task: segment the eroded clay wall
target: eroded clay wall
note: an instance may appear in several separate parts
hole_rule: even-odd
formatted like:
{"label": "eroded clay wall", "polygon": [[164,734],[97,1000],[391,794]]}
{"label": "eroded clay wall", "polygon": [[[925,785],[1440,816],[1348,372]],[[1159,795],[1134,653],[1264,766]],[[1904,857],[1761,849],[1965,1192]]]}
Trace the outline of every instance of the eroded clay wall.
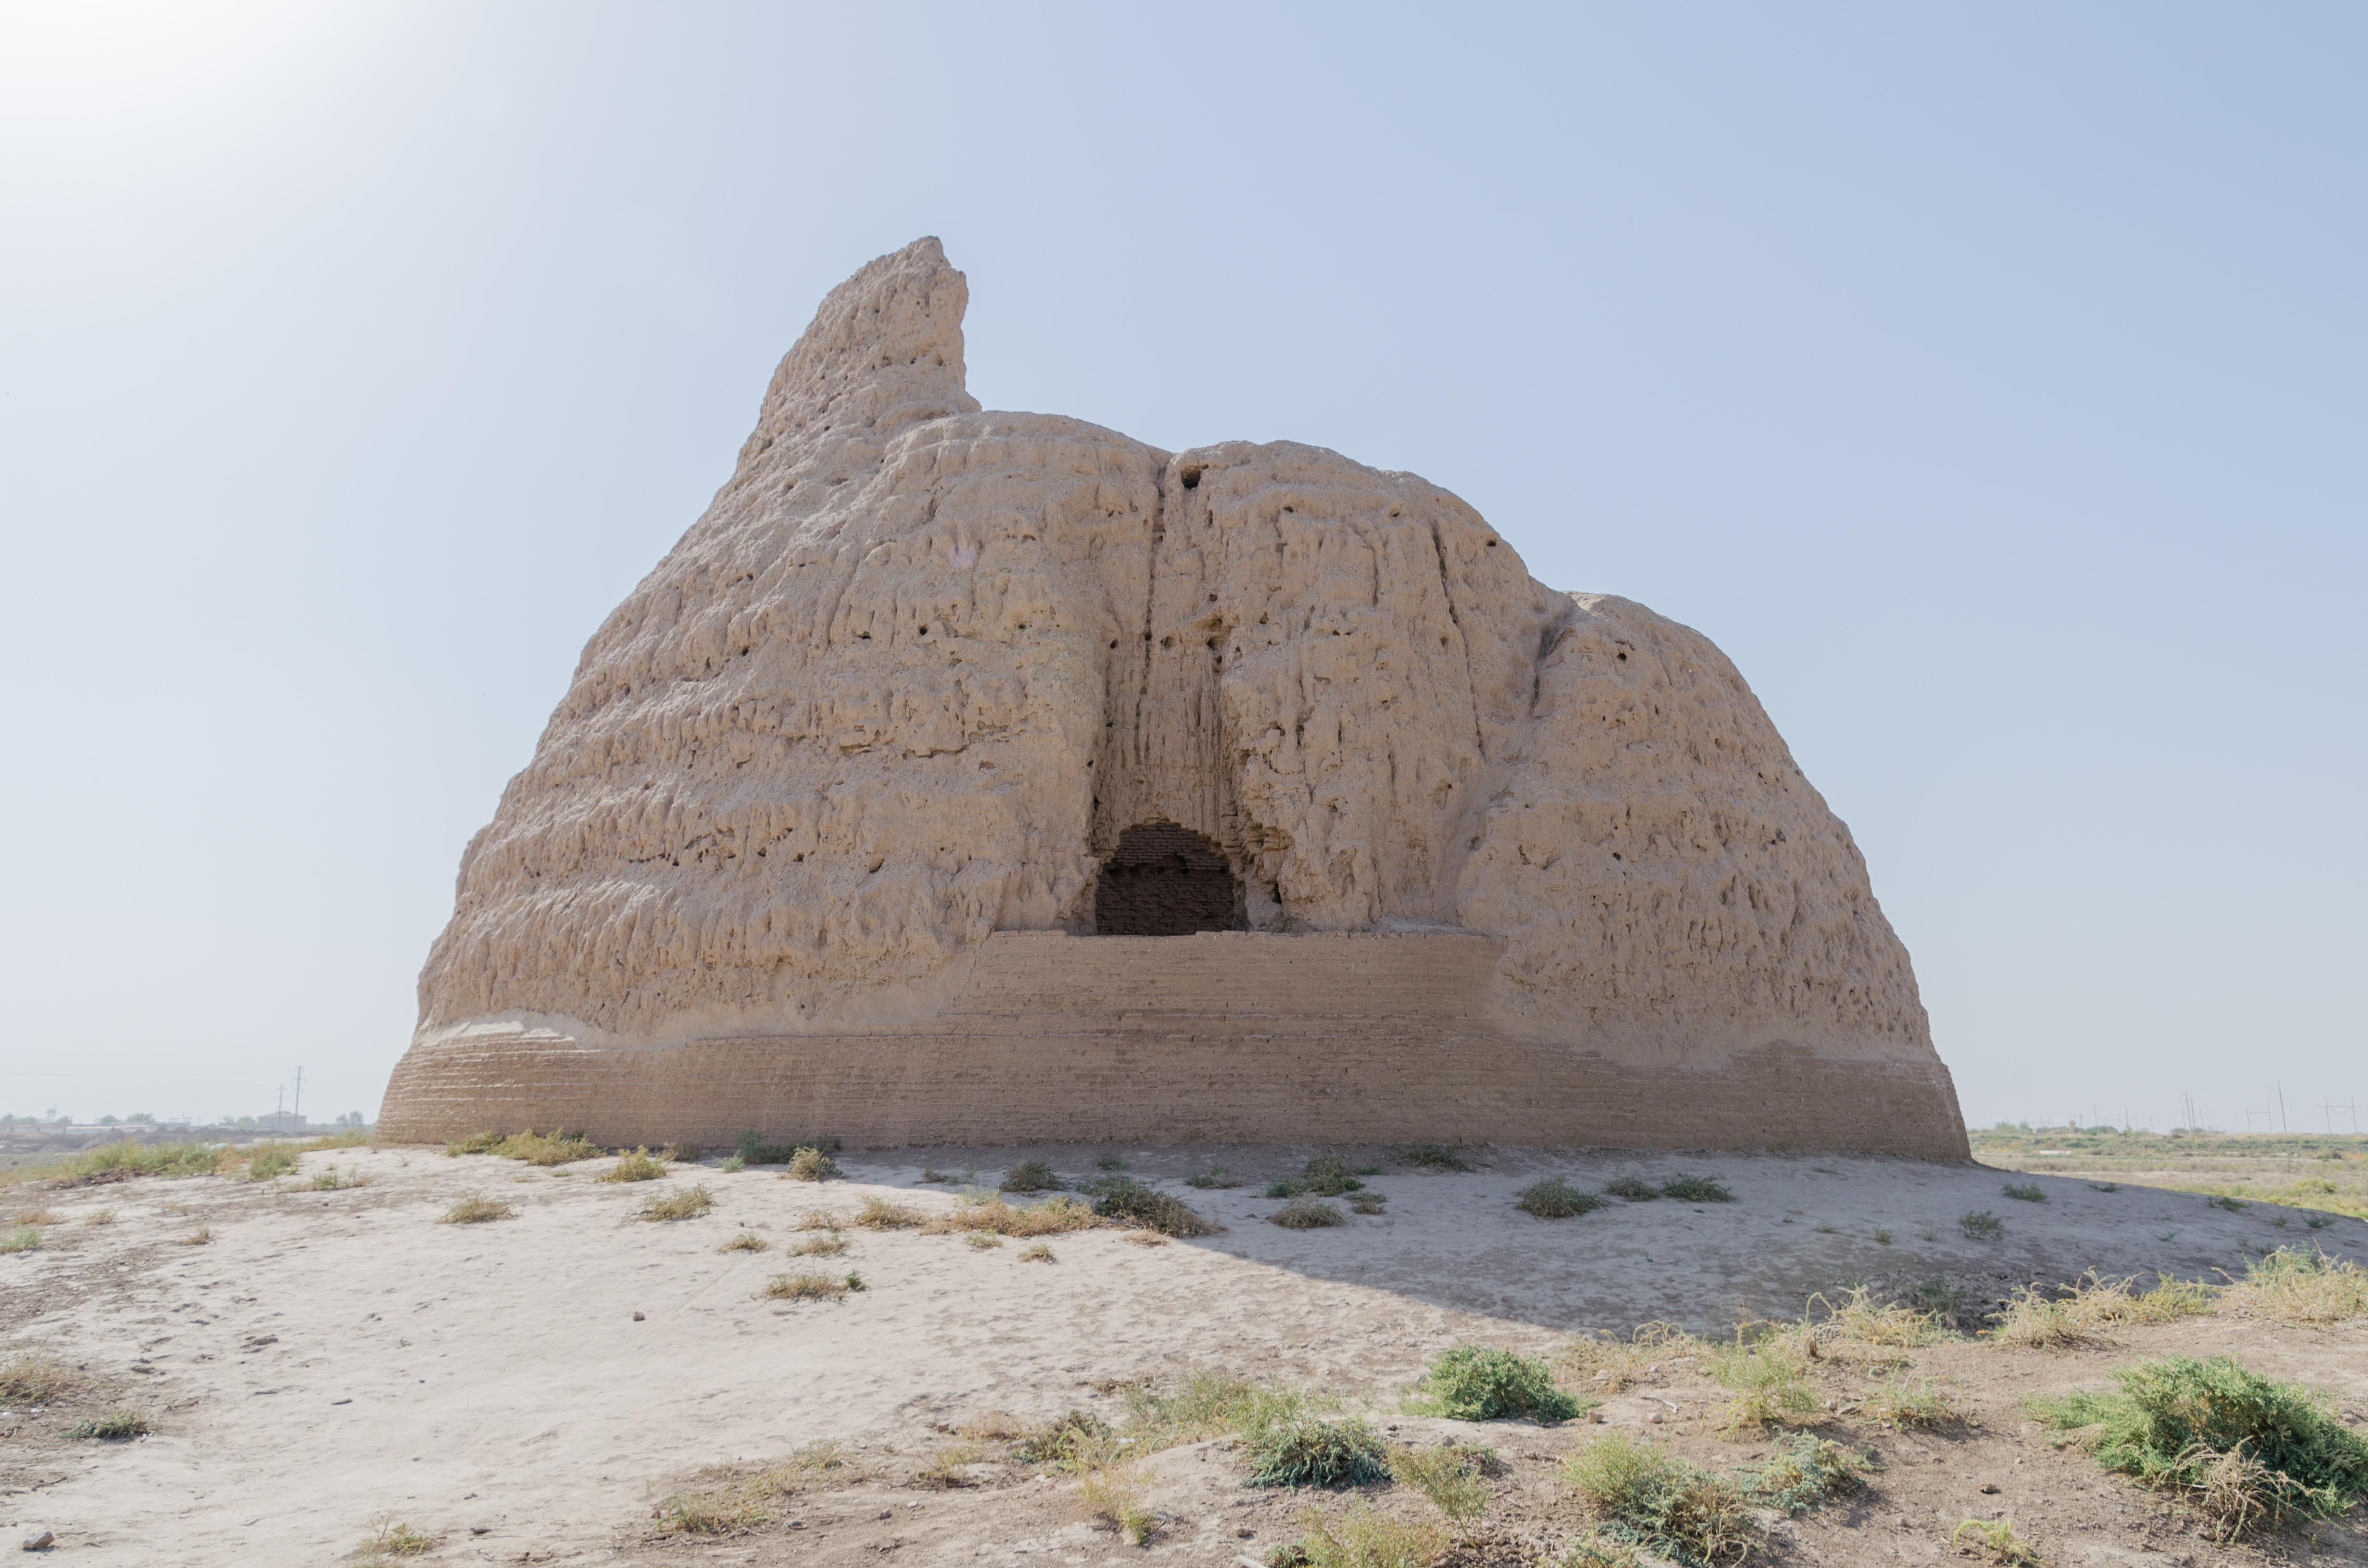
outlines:
{"label": "eroded clay wall", "polygon": [[[1067,1047],[943,1021],[991,937],[1088,930],[1099,869],[1129,827],[1163,820],[1208,836],[1243,881],[1245,922],[1258,934],[1472,931],[1490,939],[1489,1030],[1359,1035],[1411,1084],[1496,1059],[1560,1075],[1560,1128],[1662,1128],[1644,1110],[1579,1114],[1636,1072],[1738,1073],[1771,1093],[1839,1062],[1890,1065],[1865,1081],[1925,1085],[1924,1126],[1955,1122],[1905,949],[1883,917],[1850,835],[1807,783],[1743,679],[1704,637],[1623,600],[1546,590],[1483,517],[1439,486],[1296,443],[1232,443],[1171,455],[1075,418],[981,412],[963,386],[963,280],[928,240],[873,263],[833,293],[775,377],[734,473],[702,517],[594,636],[533,756],[463,858],[454,915],[422,971],[420,1031],[388,1097],[393,1126],[438,1126],[475,1067],[494,1105],[505,1060],[588,1073],[646,1105],[707,1106],[700,1062],[731,1062],[791,1096],[800,1075],[901,1098],[904,1110],[839,1105],[852,1128],[966,1115],[928,1083],[978,1084],[955,1038],[1034,1084]],[[1225,1044],[1239,1116],[1204,1097],[1196,1125],[1265,1126],[1253,1107],[1322,1069]],[[1847,1096],[1796,1122],[1843,1147],[1951,1146],[1941,1134],[1893,1134]],[[1132,1034],[1073,1018],[1076,1051],[1135,1051]],[[1199,960],[1166,949],[1137,960],[1144,973]],[[1064,1112],[1096,1126],[1099,1102],[1080,1088]]]}

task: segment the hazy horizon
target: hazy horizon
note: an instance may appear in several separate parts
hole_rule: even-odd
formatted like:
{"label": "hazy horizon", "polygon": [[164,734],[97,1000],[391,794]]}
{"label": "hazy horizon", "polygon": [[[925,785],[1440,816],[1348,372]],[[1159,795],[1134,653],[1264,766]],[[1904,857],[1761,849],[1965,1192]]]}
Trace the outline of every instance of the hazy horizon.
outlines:
{"label": "hazy horizon", "polygon": [[2368,16],[2340,6],[1964,8],[1027,9],[91,4],[0,8],[1,518],[23,716],[0,801],[27,827],[1,910],[0,1112],[260,1116],[302,1064],[308,1115],[375,1114],[463,847],[529,755],[588,636],[725,481],[767,379],[826,290],[870,258],[932,233],[970,278],[970,389],[986,406],[1069,413],[1172,449],[1229,438],[1303,440],[1426,477],[1474,503],[1553,586],[1622,594],[1706,633],[1733,658],[1868,859],[1876,895],[1907,945],[1968,1121],[2179,1123],[2243,1129],[2283,1095],[2290,1128],[2345,1130],[2368,1087],[2358,1006],[2368,707],[2368,306],[2356,281],[2368,211]]}

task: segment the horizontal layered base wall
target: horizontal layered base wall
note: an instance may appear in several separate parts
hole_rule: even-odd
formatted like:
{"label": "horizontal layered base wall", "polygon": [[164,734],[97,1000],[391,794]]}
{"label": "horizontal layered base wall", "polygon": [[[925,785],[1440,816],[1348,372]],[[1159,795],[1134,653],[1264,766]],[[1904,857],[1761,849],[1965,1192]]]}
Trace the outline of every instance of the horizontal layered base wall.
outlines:
{"label": "horizontal layered base wall", "polygon": [[1382,1142],[1420,1139],[1531,1145],[1854,1151],[1961,1160],[1969,1153],[1951,1081],[1939,1062],[1833,1061],[1782,1044],[1743,1052],[1714,1072],[1644,1067],[1579,1048],[1508,1037],[1486,1017],[1495,944],[1471,936],[1095,937],[1001,933],[985,945],[957,1001],[931,1018],[897,1028],[833,1034],[720,1039],[655,1049],[593,1049],[547,1032],[468,1033],[416,1046],[395,1072],[379,1125],[390,1141],[445,1140],[486,1131],[566,1128],[608,1143],[725,1145],[749,1129],[780,1139],[829,1132],[854,1147],[1055,1142]]}

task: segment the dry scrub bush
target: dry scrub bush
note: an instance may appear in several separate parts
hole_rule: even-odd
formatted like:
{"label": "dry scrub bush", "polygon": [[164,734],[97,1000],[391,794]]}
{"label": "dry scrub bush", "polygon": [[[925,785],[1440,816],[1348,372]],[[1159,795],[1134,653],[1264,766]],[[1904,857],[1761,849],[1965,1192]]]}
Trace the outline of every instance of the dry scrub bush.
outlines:
{"label": "dry scrub bush", "polygon": [[782,1178],[818,1183],[831,1178],[838,1175],[838,1167],[827,1153],[814,1147],[799,1147],[791,1156],[782,1174]]}
{"label": "dry scrub bush", "polygon": [[1578,1494],[1614,1536],[1686,1563],[1721,1566],[1744,1562],[1753,1548],[1754,1524],[1743,1487],[1665,1449],[1615,1432],[1569,1454],[1563,1466],[1563,1479]]}
{"label": "dry scrub bush", "polygon": [[1287,1396],[1266,1393],[1247,1381],[1212,1370],[1196,1369],[1167,1386],[1135,1385],[1124,1392],[1130,1411],[1130,1433],[1153,1449],[1233,1433],[1256,1423],[1259,1413]]}
{"label": "dry scrub bush", "polygon": [[1937,1386],[1928,1379],[1914,1379],[1904,1372],[1850,1403],[1844,1413],[1900,1430],[1944,1428],[1963,1425],[1966,1419],[1961,1388]]}
{"label": "dry scrub bush", "polygon": [[973,1417],[957,1428],[957,1435],[973,1441],[985,1442],[1015,1440],[1024,1437],[1030,1430],[1024,1423],[1004,1412],[991,1409]]}
{"label": "dry scrub bush", "polygon": [[81,1423],[68,1429],[65,1435],[71,1438],[109,1441],[127,1441],[151,1434],[152,1426],[144,1416],[127,1409],[117,1409]]}
{"label": "dry scrub bush", "polygon": [[2018,1536],[2008,1520],[1986,1521],[1968,1517],[1957,1526],[1951,1538],[1952,1546],[1960,1545],[1969,1535],[1977,1549],[1987,1553],[1992,1563],[2000,1568],[2044,1568],[2043,1560],[2033,1549]]}
{"label": "dry scrub bush", "polygon": [[[1720,1475],[1665,1449],[1615,1432],[1567,1456],[1562,1475],[1595,1513],[1605,1534],[1696,1568],[1743,1562],[1758,1542],[1755,1506],[1793,1516],[1817,1507],[1833,1497],[1861,1488],[1864,1473],[1875,1464],[1874,1455],[1801,1433],[1777,1441],[1766,1460],[1733,1475]],[[1565,1561],[1592,1564],[1621,1562],[1619,1555],[1598,1543]]]}
{"label": "dry scrub bush", "polygon": [[27,1252],[40,1249],[42,1244],[41,1233],[37,1229],[28,1226],[0,1236],[0,1255]]}
{"label": "dry scrub bush", "polygon": [[742,1232],[720,1246],[717,1250],[724,1252],[762,1252],[769,1249],[770,1243],[750,1232]]}
{"label": "dry scrub bush", "polygon": [[218,1174],[237,1165],[239,1157],[234,1151],[196,1142],[144,1143],[132,1140],[124,1140],[84,1151],[54,1165],[23,1167],[0,1174],[0,1183],[11,1185],[19,1180],[52,1177],[60,1187],[93,1186],[145,1176],[181,1178]]}
{"label": "dry scrub bush", "polygon": [[312,1191],[336,1191],[368,1186],[370,1179],[366,1174],[357,1172],[349,1176],[343,1175],[337,1166],[334,1165],[315,1175],[310,1185]]}
{"label": "dry scrub bush", "polygon": [[838,1300],[848,1294],[855,1287],[851,1282],[854,1278],[838,1278],[814,1272],[777,1275],[767,1285],[762,1294],[763,1299],[795,1301],[822,1300]]}
{"label": "dry scrub bush", "polygon": [[906,1484],[914,1488],[945,1490],[976,1485],[975,1479],[967,1473],[967,1468],[983,1462],[986,1457],[985,1449],[972,1441],[940,1445],[923,1467],[907,1479]]}
{"label": "dry scrub bush", "polygon": [[778,1517],[775,1504],[820,1482],[842,1482],[859,1478],[835,1441],[819,1441],[806,1445],[781,1460],[761,1465],[715,1465],[694,1471],[689,1489],[664,1496],[653,1507],[652,1517],[659,1535],[728,1535],[761,1526]]}
{"label": "dry scrub bush", "polygon": [[1570,1380],[1588,1385],[1591,1392],[1617,1393],[1658,1372],[1661,1367],[1697,1358],[1708,1349],[1704,1344],[1676,1325],[1659,1321],[1640,1325],[1625,1342],[1605,1336],[1585,1335],[1574,1338],[1554,1359]]}
{"label": "dry scrub bush", "polygon": [[1269,1198],[1284,1199],[1305,1195],[1338,1197],[1360,1189],[1362,1183],[1339,1154],[1326,1152],[1312,1158],[1304,1165],[1301,1177],[1269,1183],[1264,1193]]}
{"label": "dry scrub bush", "polygon": [[1735,1200],[1732,1191],[1716,1178],[1680,1174],[1663,1183],[1660,1191],[1664,1198],[1690,1203],[1729,1202]]}
{"label": "dry scrub bush", "polygon": [[1606,1200],[1598,1195],[1577,1188],[1560,1177],[1550,1177],[1531,1185],[1518,1195],[1515,1207],[1543,1220],[1555,1220],[1583,1215],[1607,1206]]}
{"label": "dry scrub bush", "polygon": [[659,1535],[729,1536],[769,1523],[774,1515],[759,1499],[733,1490],[711,1488],[666,1496],[653,1509],[652,1517]]}
{"label": "dry scrub bush", "polygon": [[1475,1168],[1454,1145],[1429,1141],[1399,1146],[1393,1154],[1399,1164],[1417,1169],[1438,1173],[1468,1172]]}
{"label": "dry scrub bush", "polygon": [[1292,1199],[1267,1218],[1269,1222],[1286,1229],[1304,1230],[1339,1226],[1348,1223],[1347,1216],[1338,1208],[1315,1197],[1303,1195]]}
{"label": "dry scrub bush", "polygon": [[1290,1561],[1308,1568],[1424,1568],[1446,1551],[1450,1543],[1446,1533],[1430,1524],[1404,1522],[1381,1511],[1361,1497],[1330,1516],[1315,1507],[1303,1511],[1296,1521],[1304,1534],[1290,1547]]}
{"label": "dry scrub bush", "polygon": [[1352,1196],[1349,1200],[1349,1209],[1353,1213],[1367,1216],[1380,1215],[1386,1211],[1386,1199],[1382,1193],[1363,1192]]}
{"label": "dry scrub bush", "polygon": [[88,1225],[108,1225],[116,1222],[117,1215],[112,1208],[102,1208],[85,1216],[82,1222]]}
{"label": "dry scrub bush", "polygon": [[666,1174],[666,1160],[663,1154],[654,1155],[644,1147],[638,1147],[632,1152],[620,1156],[615,1165],[594,1179],[602,1182],[620,1183],[635,1182],[659,1178]]}
{"label": "dry scrub bush", "polygon": [[2116,1325],[2161,1323],[2212,1311],[2215,1293],[2207,1284],[2162,1278],[2149,1291],[2134,1292],[2135,1276],[2110,1280],[2093,1271],[2063,1296],[2050,1299],[2032,1286],[2019,1287],[1991,1335],[1995,1342],[2024,1348],[2064,1348],[2111,1342],[2104,1330]]}
{"label": "dry scrub bush", "polygon": [[60,1216],[46,1209],[38,1209],[13,1218],[9,1222],[28,1226],[53,1226],[63,1223]]}
{"label": "dry scrub bush", "polygon": [[489,1199],[480,1194],[471,1193],[464,1196],[451,1206],[438,1222],[447,1224],[471,1224],[514,1219],[518,1214],[517,1207],[507,1202]]}
{"label": "dry scrub bush", "polygon": [[873,1196],[867,1196],[850,1222],[856,1227],[877,1230],[917,1229],[925,1225],[928,1218],[917,1210]]}
{"label": "dry scrub bush", "polygon": [[1856,1449],[1801,1432],[1776,1442],[1768,1457],[1744,1472],[1746,1492],[1753,1502],[1794,1516],[1815,1509],[1835,1496],[1861,1489],[1863,1476],[1879,1462],[1872,1450]]}
{"label": "dry scrub bush", "polygon": [[1020,1251],[1017,1256],[1019,1262],[1056,1262],[1054,1251],[1049,1244],[1039,1242]]}
{"label": "dry scrub bush", "polygon": [[651,1197],[643,1203],[638,1218],[653,1221],[677,1221],[703,1216],[712,1210],[713,1203],[712,1195],[704,1184],[698,1184],[687,1189]]}
{"label": "dry scrub bush", "polygon": [[1127,1221],[1167,1236],[1189,1239],[1216,1233],[1224,1228],[1205,1218],[1178,1198],[1151,1189],[1132,1177],[1112,1176],[1096,1182],[1092,1213],[1105,1220]]}
{"label": "dry scrub bush", "polygon": [[1490,1496],[1483,1476],[1486,1451],[1450,1443],[1423,1450],[1402,1448],[1392,1449],[1388,1460],[1391,1475],[1398,1484],[1420,1491],[1449,1520],[1461,1525],[1479,1518]]}
{"label": "dry scrub bush", "polygon": [[1606,1195],[1631,1202],[1653,1201],[1660,1197],[1659,1191],[1647,1181],[1635,1174],[1630,1173],[1622,1175],[1606,1185],[1603,1190]]}
{"label": "dry scrub bush", "polygon": [[2271,1317],[2287,1323],[2321,1324],[2336,1323],[2368,1314],[2368,1269],[2351,1260],[2335,1257],[2313,1248],[2282,1247],[2253,1261],[2242,1280],[2233,1282],[2225,1291],[2225,1301],[2242,1314]]}
{"label": "dry scrub bush", "polygon": [[1962,1216],[1958,1222],[1960,1230],[1968,1239],[1988,1241],[1998,1240],[2004,1233],[2003,1222],[1994,1213],[1984,1210],[1969,1212]]}
{"label": "dry scrub bush", "polygon": [[1094,1415],[1073,1408],[1050,1423],[1003,1433],[1013,1440],[1008,1457],[1024,1465],[1044,1465],[1062,1470],[1080,1471],[1089,1465],[1114,1459],[1120,1443],[1116,1432]]}
{"label": "dry scrub bush", "polygon": [[2328,1409],[2323,1396],[2299,1384],[2275,1384],[2223,1356],[2203,1359],[2171,1357],[2123,1368],[2113,1374],[2116,1389],[2029,1399],[2030,1413],[2094,1455],[2103,1468],[2127,1474],[2140,1484],[2175,1494],[2203,1515],[2215,1538],[2225,1542],[2294,1517],[2334,1518],[2368,1493],[2368,1439],[2350,1430]]}
{"label": "dry scrub bush", "polygon": [[1019,1238],[1067,1233],[1095,1226],[1099,1222],[1093,1210],[1078,1199],[1057,1195],[1033,1205],[1013,1205],[997,1197],[963,1204],[929,1221],[925,1228],[929,1233],[987,1233]]}
{"label": "dry scrub bush", "polygon": [[842,1255],[848,1250],[848,1244],[839,1231],[832,1230],[813,1235],[784,1249],[787,1256],[831,1256]]}
{"label": "dry scrub bush", "polygon": [[381,1515],[370,1520],[373,1535],[349,1555],[350,1561],[366,1567],[423,1555],[439,1545],[438,1539],[395,1520],[391,1515]]}
{"label": "dry scrub bush", "polygon": [[797,1222],[794,1228],[801,1231],[826,1230],[836,1232],[844,1228],[848,1221],[840,1211],[830,1210],[813,1210],[805,1212]]}
{"label": "dry scrub bush", "polygon": [[1056,1189],[1064,1186],[1057,1175],[1046,1162],[1040,1160],[1029,1160],[1016,1164],[1008,1170],[999,1186],[999,1190],[1008,1193],[1031,1193]]}
{"label": "dry scrub bush", "polygon": [[1003,1238],[998,1234],[989,1232],[973,1232],[965,1235],[964,1242],[974,1250],[989,1250],[1000,1247],[1003,1244]]}
{"label": "dry scrub bush", "polygon": [[604,1152],[599,1145],[584,1137],[555,1130],[548,1135],[529,1131],[507,1135],[483,1133],[446,1146],[445,1153],[451,1157],[473,1153],[489,1153],[539,1166],[548,1167],[599,1157]]}
{"label": "dry scrub bush", "polygon": [[1474,1422],[1529,1417],[1543,1425],[1557,1425],[1580,1414],[1586,1405],[1556,1387],[1553,1369],[1545,1360],[1504,1349],[1461,1344],[1431,1359],[1406,1407],[1413,1413]]}
{"label": "dry scrub bush", "polygon": [[1338,1488],[1369,1484],[1388,1475],[1388,1451],[1367,1421],[1352,1417],[1330,1419],[1317,1414],[1316,1399],[1291,1391],[1262,1391],[1254,1396],[1235,1422],[1250,1466],[1244,1484],[1262,1488]]}
{"label": "dry scrub bush", "polygon": [[1820,1294],[1809,1299],[1815,1335],[1821,1346],[1861,1346],[1889,1348],[1917,1348],[1953,1341],[1961,1336],[1935,1313],[1895,1302],[1877,1302],[1866,1285],[1848,1289],[1838,1304]]}
{"label": "dry scrub bush", "polygon": [[779,1165],[792,1161],[801,1150],[810,1150],[818,1155],[825,1157],[836,1154],[842,1147],[841,1139],[827,1135],[801,1137],[780,1144],[767,1144],[759,1132],[750,1130],[743,1132],[734,1142],[734,1156],[746,1165]]}
{"label": "dry scrub bush", "polygon": [[14,1407],[35,1404],[48,1405],[80,1391],[87,1383],[83,1375],[54,1357],[37,1352],[21,1352],[0,1366],[0,1405]]}
{"label": "dry scrub bush", "polygon": [[1078,1500],[1088,1515],[1108,1523],[1129,1546],[1146,1545],[1156,1528],[1156,1517],[1144,1501],[1145,1482],[1139,1466],[1130,1462],[1104,1462],[1088,1465],[1079,1471]]}
{"label": "dry scrub bush", "polygon": [[284,1145],[274,1144],[255,1149],[249,1152],[246,1163],[246,1179],[253,1181],[272,1179],[294,1171],[299,1164],[298,1152]]}
{"label": "dry scrub bush", "polygon": [[200,1224],[188,1233],[179,1239],[181,1244],[193,1246],[211,1244],[214,1239],[210,1225]]}
{"label": "dry scrub bush", "polygon": [[1814,1332],[1802,1325],[1748,1325],[1737,1330],[1736,1342],[1712,1350],[1708,1369],[1713,1380],[1736,1396],[1727,1406],[1722,1428],[1728,1433],[1805,1423],[1816,1417],[1821,1407],[1810,1384],[1815,1356]]}

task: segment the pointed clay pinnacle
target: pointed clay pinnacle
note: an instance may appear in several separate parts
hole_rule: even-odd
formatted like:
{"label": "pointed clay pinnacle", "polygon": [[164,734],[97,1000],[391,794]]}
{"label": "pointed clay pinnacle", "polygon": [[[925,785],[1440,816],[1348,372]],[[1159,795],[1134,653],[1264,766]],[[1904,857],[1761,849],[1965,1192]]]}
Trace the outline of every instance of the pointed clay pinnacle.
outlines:
{"label": "pointed clay pinnacle", "polygon": [[947,262],[939,239],[927,236],[866,265],[826,296],[810,326],[780,363],[768,392],[757,427],[743,453],[744,461],[786,438],[841,431],[872,430],[953,414],[978,412],[980,404],[967,394],[962,324],[967,303],[967,280]]}

